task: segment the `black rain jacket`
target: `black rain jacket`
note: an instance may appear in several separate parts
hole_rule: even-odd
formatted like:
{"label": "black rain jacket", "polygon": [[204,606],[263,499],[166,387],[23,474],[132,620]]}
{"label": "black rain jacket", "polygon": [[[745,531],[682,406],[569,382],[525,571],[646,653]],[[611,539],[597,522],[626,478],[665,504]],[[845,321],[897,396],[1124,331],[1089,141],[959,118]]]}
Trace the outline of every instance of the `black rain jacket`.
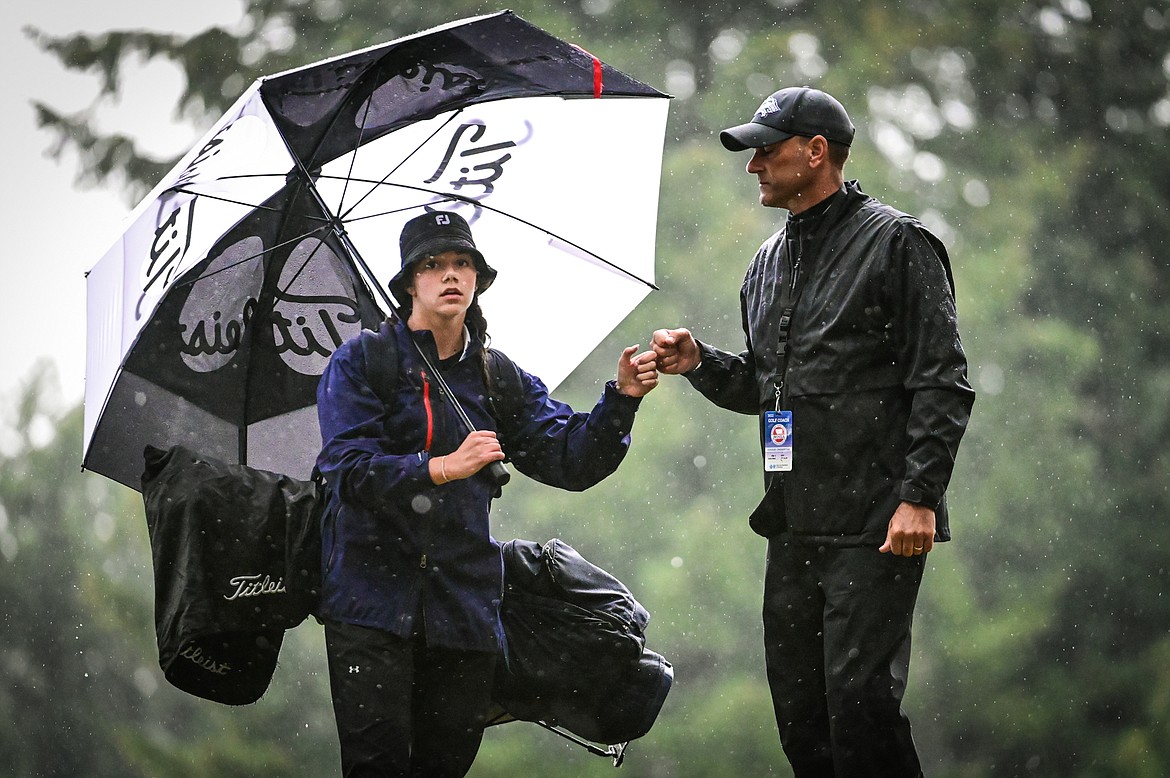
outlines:
{"label": "black rain jacket", "polygon": [[[951,269],[944,245],[917,220],[863,193],[855,180],[820,206],[794,218],[760,247],[748,269],[741,291],[741,315],[748,348],[737,355],[701,343],[702,364],[686,376],[699,391],[719,406],[744,414],[760,414],[762,435],[764,410],[792,410],[793,469],[786,473],[765,473],[765,497],[750,517],[753,530],[767,538],[787,531],[798,541],[841,546],[881,545],[900,501],[923,504],[936,510],[936,541],[951,539],[945,494],[974,399],[958,329]],[[785,360],[778,360],[781,310],[795,298]],[[795,292],[792,261],[803,241]]]}

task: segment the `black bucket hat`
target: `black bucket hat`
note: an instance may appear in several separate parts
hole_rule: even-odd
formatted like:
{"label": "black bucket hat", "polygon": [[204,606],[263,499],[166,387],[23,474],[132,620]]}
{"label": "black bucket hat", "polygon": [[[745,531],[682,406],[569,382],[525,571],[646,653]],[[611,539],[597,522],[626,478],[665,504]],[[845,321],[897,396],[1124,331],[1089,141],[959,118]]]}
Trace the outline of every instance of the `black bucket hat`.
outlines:
{"label": "black bucket hat", "polygon": [[481,294],[492,284],[498,272],[490,267],[476,246],[469,226],[463,217],[454,212],[430,211],[408,221],[404,226],[400,236],[401,268],[387,286],[401,304],[409,295],[409,269],[419,260],[448,251],[466,252],[473,257],[478,274],[476,291]]}
{"label": "black bucket hat", "polygon": [[749,122],[725,130],[720,133],[720,139],[725,148],[734,152],[775,144],[794,136],[811,137],[820,135],[833,142],[850,147],[855,135],[855,128],[842,104],[829,94],[809,87],[789,87],[776,92],[765,99]]}

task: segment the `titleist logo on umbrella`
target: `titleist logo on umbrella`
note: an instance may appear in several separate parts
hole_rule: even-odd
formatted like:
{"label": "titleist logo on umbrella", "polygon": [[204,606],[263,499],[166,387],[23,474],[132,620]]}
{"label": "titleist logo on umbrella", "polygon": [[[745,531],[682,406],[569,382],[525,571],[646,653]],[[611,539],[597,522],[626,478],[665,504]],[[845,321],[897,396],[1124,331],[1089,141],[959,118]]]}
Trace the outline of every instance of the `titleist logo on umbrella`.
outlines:
{"label": "titleist logo on umbrella", "polygon": [[270,575],[253,574],[237,576],[230,579],[229,584],[235,589],[231,595],[224,595],[224,599],[230,601],[242,598],[287,593],[282,578],[277,578],[274,582]]}

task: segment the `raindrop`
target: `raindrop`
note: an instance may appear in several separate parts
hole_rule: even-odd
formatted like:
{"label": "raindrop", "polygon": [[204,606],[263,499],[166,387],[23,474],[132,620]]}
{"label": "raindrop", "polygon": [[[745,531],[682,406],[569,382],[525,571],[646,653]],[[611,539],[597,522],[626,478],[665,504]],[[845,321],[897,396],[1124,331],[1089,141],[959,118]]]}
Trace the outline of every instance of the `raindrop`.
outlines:
{"label": "raindrop", "polygon": [[710,44],[709,51],[712,57],[720,61],[727,62],[734,60],[742,52],[746,39],[746,35],[738,29],[730,28],[720,32]]}
{"label": "raindrop", "polygon": [[581,7],[583,12],[590,16],[601,16],[609,12],[612,7],[612,0],[582,0]]}
{"label": "raindrop", "polygon": [[1060,37],[1066,34],[1067,30],[1067,20],[1058,10],[1051,8],[1045,8],[1037,15],[1037,20],[1042,31],[1048,35],[1054,37]]}
{"label": "raindrop", "polygon": [[975,118],[972,109],[965,103],[959,100],[950,99],[942,102],[940,109],[945,121],[953,127],[959,130],[971,130],[975,124]]}
{"label": "raindrop", "polygon": [[897,127],[891,123],[879,120],[871,123],[871,135],[876,146],[890,162],[900,167],[906,167],[912,159],[914,154],[914,148],[904,133]]}
{"label": "raindrop", "polygon": [[665,81],[665,89],[679,99],[685,99],[691,97],[696,92],[696,85],[693,67],[690,63],[684,60],[673,60],[666,66]]}
{"label": "raindrop", "polygon": [[974,207],[985,207],[990,204],[990,190],[984,182],[976,179],[969,179],[964,185],[962,194],[965,201],[970,205]]}
{"label": "raindrop", "polygon": [[1092,17],[1091,9],[1088,3],[1083,0],[1061,0],[1060,4],[1065,13],[1072,18],[1084,22],[1089,21]]}
{"label": "raindrop", "polygon": [[816,36],[808,33],[795,33],[788,39],[788,48],[793,55],[799,57],[806,57],[817,56],[819,53],[819,41]]}
{"label": "raindrop", "polygon": [[97,514],[94,518],[94,534],[97,540],[103,543],[108,542],[113,536],[115,527],[115,523],[112,517],[108,514],[103,512]]}
{"label": "raindrop", "polygon": [[432,507],[432,502],[429,497],[420,494],[414,497],[411,503],[412,509],[418,514],[424,514],[430,511]]}
{"label": "raindrop", "polygon": [[1162,98],[1153,105],[1150,110],[1150,118],[1156,125],[1164,127],[1170,126],[1170,99],[1166,98]]}
{"label": "raindrop", "polygon": [[684,560],[680,556],[676,556],[672,558],[670,563],[673,568],[680,568],[684,565]]}
{"label": "raindrop", "polygon": [[27,432],[29,441],[34,448],[41,449],[51,443],[55,435],[55,427],[53,421],[45,415],[38,413],[29,421]]}
{"label": "raindrop", "polygon": [[149,697],[153,695],[158,687],[158,682],[154,673],[148,668],[144,667],[140,667],[133,673],[133,680],[136,687],[142,696]]}
{"label": "raindrop", "polygon": [[820,43],[816,36],[806,33],[796,33],[790,37],[788,42],[789,50],[797,59],[796,68],[803,77],[814,80],[824,75],[827,70],[827,64],[819,53]]}
{"label": "raindrop", "polygon": [[19,543],[16,536],[6,531],[0,531],[0,555],[8,562],[13,562],[16,558],[19,551]]}
{"label": "raindrop", "polygon": [[976,374],[976,382],[980,391],[989,395],[997,395],[1001,393],[1005,386],[1005,377],[1003,369],[997,364],[991,363],[979,368]]}
{"label": "raindrop", "polygon": [[931,152],[919,152],[914,156],[913,170],[920,179],[929,183],[936,183],[942,180],[946,173],[946,166],[941,158]]}

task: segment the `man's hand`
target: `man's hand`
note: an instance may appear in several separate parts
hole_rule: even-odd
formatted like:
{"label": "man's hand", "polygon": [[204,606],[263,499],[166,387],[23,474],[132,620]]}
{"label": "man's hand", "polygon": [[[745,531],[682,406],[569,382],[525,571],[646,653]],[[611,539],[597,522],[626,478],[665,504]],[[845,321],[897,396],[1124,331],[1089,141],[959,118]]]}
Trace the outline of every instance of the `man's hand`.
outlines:
{"label": "man's hand", "polygon": [[935,511],[923,505],[905,502],[901,502],[889,523],[888,533],[885,543],[879,548],[879,552],[905,556],[912,556],[928,552],[932,549],[935,534],[936,520]]}
{"label": "man's hand", "polygon": [[657,357],[658,369],[663,373],[675,375],[686,373],[698,366],[701,359],[701,354],[698,344],[688,329],[659,329],[654,332],[652,338],[652,348]]}
{"label": "man's hand", "polygon": [[633,356],[639,346],[634,346],[625,348],[619,358],[617,372],[617,390],[624,395],[637,398],[643,397],[656,387],[658,383],[658,374],[655,351],[649,351]]}

